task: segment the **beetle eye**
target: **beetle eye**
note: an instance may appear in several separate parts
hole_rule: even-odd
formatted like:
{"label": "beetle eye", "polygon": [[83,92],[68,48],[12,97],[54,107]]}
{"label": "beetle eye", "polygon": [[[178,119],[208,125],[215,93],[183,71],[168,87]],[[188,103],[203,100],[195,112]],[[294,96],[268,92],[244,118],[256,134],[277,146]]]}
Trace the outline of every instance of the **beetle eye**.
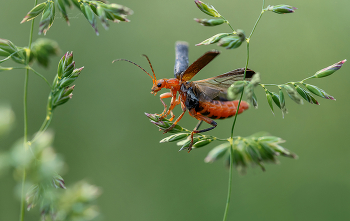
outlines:
{"label": "beetle eye", "polygon": [[157,87],[161,87],[161,85],[163,84],[159,83],[158,82]]}

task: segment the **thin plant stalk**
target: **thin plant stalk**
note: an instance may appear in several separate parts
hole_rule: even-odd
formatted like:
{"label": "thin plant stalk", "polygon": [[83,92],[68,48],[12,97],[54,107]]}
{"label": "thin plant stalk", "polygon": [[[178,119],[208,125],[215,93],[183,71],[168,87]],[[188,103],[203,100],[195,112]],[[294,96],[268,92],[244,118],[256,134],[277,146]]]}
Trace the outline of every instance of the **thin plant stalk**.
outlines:
{"label": "thin plant stalk", "polygon": [[231,25],[228,20],[226,20],[221,14],[221,18],[225,20],[225,21],[229,26],[234,33],[235,31]]}
{"label": "thin plant stalk", "polygon": [[[28,87],[29,73],[29,69],[26,69],[25,72],[24,94],[24,142],[24,146],[25,150],[27,150],[28,130],[28,122],[27,105]],[[25,191],[25,186],[26,172],[24,167],[23,169],[22,185],[21,200],[20,221],[24,221],[25,207],[25,196],[24,189]],[[31,23],[31,25],[29,37],[29,41],[26,59],[27,66],[28,65],[30,52],[32,41],[34,25],[34,18]],[[34,6],[38,5],[37,4],[37,0],[34,1]]]}
{"label": "thin plant stalk", "polygon": [[[230,139],[229,140],[231,145],[230,152],[230,163],[229,176],[228,187],[227,200],[224,214],[223,221],[226,221],[229,207],[230,203],[232,188],[232,184],[233,164],[233,134],[238,114],[244,91],[244,89],[243,89],[238,103],[236,112],[232,126]],[[255,30],[257,25],[259,22],[261,18],[263,13],[265,12],[264,8],[265,2],[265,0],[263,0],[262,9],[262,10],[248,38],[246,39],[247,43],[247,56],[245,69],[244,74],[244,80],[246,77],[246,71],[248,67],[249,61],[249,48],[250,40]]]}
{"label": "thin plant stalk", "polygon": [[231,145],[230,152],[230,161],[229,174],[228,187],[228,191],[226,204],[225,209],[223,220],[224,221],[226,221],[229,207],[230,203],[232,189],[232,185],[233,167],[232,158],[233,160],[233,140],[231,137],[229,140]]}
{"label": "thin plant stalk", "polygon": [[47,106],[47,111],[45,119],[41,126],[39,130],[34,137],[30,142],[30,144],[34,143],[38,137],[40,137],[46,130],[50,124],[52,119],[52,110],[50,105],[52,98],[51,93],[48,99]]}
{"label": "thin plant stalk", "polygon": [[29,66],[25,67],[30,70],[45,81],[48,86],[52,89],[52,86],[44,76],[39,73]]}
{"label": "thin plant stalk", "polygon": [[35,74],[44,80],[48,86],[52,89],[52,86],[45,77],[36,71],[31,67],[28,65],[24,67],[11,67],[10,66],[11,70],[16,69],[26,69],[30,70]]}

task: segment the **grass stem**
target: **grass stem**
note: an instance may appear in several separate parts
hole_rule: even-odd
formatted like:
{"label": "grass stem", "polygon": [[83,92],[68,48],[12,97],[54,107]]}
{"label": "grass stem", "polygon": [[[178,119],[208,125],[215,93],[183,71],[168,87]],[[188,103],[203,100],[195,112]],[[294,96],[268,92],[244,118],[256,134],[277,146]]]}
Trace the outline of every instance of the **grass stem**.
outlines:
{"label": "grass stem", "polygon": [[[232,184],[233,164],[233,135],[239,109],[242,99],[244,91],[244,89],[243,88],[238,104],[236,112],[232,126],[231,131],[230,142],[231,146],[230,151],[230,163],[229,176],[228,187],[227,200],[224,214],[223,221],[226,221],[229,207],[230,203],[232,188]],[[246,71],[248,67],[249,61],[249,50],[250,40],[256,28],[256,27],[260,20],[264,11],[265,0],[263,0],[262,11],[259,16],[247,40],[247,56],[245,69],[244,74],[244,80],[246,77]]]}
{"label": "grass stem", "polygon": [[[24,94],[24,101],[23,99],[24,107],[24,147],[27,151],[28,131],[28,118],[27,107],[28,87],[29,73],[29,69],[26,69],[25,72]],[[25,187],[26,173],[25,168],[23,168],[22,185],[21,200],[20,221],[24,221],[25,207]],[[31,25],[29,37],[29,41],[27,53],[27,58],[26,65],[28,65],[29,61],[30,49],[31,49],[33,33],[34,25],[34,18],[31,23]],[[37,0],[35,0],[35,2],[34,6],[38,5],[37,4]]]}

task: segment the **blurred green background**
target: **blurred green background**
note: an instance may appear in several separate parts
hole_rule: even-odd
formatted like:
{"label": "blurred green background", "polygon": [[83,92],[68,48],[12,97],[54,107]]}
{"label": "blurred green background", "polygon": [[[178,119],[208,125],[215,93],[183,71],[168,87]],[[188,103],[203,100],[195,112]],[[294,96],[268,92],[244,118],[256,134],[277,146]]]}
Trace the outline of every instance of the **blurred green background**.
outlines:
{"label": "blurred green background", "polygon": [[[68,27],[63,18],[58,14],[53,26],[45,36],[34,35],[34,39],[45,37],[57,40],[63,53],[73,51],[77,67],[86,66],[76,83],[73,99],[56,110],[51,126],[55,133],[54,148],[63,155],[68,165],[68,171],[64,176],[67,186],[81,179],[86,179],[102,188],[103,193],[98,202],[104,220],[222,220],[226,200],[228,173],[221,161],[207,165],[202,161],[213,145],[187,153],[178,151],[179,147],[172,143],[159,145],[159,140],[165,137],[145,116],[143,112],[158,113],[163,109],[158,97],[149,94],[153,82],[143,71],[128,63],[111,63],[113,59],[122,58],[131,60],[150,70],[146,61],[140,54],[147,54],[150,58],[158,78],[172,78],[175,57],[174,45],[179,39],[190,43],[189,55],[191,63],[209,49],[218,49],[223,53],[196,76],[195,81],[218,75],[245,65],[246,50],[245,44],[236,50],[226,50],[215,45],[194,47],[194,45],[215,34],[230,31],[227,26],[205,27],[194,22],[192,18],[208,18],[190,0],[166,1],[134,1],[120,0],[116,2],[134,10],[130,23],[111,24],[110,30],[105,31],[98,21],[100,36],[96,35],[82,14],[75,8],[68,11],[72,25]],[[267,131],[286,140],[284,146],[299,155],[298,161],[280,157],[281,165],[267,165],[264,173],[258,168],[250,168],[244,177],[234,171],[233,191],[228,220],[350,220],[349,125],[349,64],[345,63],[343,68],[330,77],[308,81],[325,90],[338,100],[332,101],[319,98],[320,106],[308,104],[298,105],[286,97],[289,114],[282,119],[281,112],[276,109],[275,116],[271,114],[262,89],[257,90],[259,109],[252,109],[239,116],[235,133],[244,137],[259,131]],[[279,83],[301,80],[321,69],[346,58],[350,60],[350,12],[350,0],[325,1],[279,0],[267,0],[265,5],[288,4],[298,8],[295,14],[281,15],[270,13],[264,14],[251,41],[251,51],[250,68],[261,73],[262,83]],[[16,140],[23,136],[23,93],[24,71],[1,72],[0,88],[1,102],[10,103],[17,117],[15,127],[10,136],[1,140],[1,151],[7,151]],[[0,37],[8,39],[20,46],[27,46],[30,23],[18,24],[33,5],[33,1],[8,1],[0,0]],[[260,12],[262,1],[253,0],[237,1],[211,0],[211,4],[236,28],[242,29],[249,34]],[[29,134],[35,133],[43,122],[49,87],[40,79],[31,73],[29,85]],[[15,182],[12,174],[7,174],[0,180],[0,220],[17,220],[19,215],[19,203],[14,194]],[[229,136],[232,119],[218,121],[218,128],[208,133],[224,138]],[[51,82],[55,74],[60,57],[53,58],[49,69],[33,66]],[[198,121],[186,115],[179,124],[192,129]],[[26,215],[26,220],[37,220],[37,215],[33,212]],[[38,20],[34,30],[38,32]],[[7,66],[13,63],[9,62],[2,65]]]}

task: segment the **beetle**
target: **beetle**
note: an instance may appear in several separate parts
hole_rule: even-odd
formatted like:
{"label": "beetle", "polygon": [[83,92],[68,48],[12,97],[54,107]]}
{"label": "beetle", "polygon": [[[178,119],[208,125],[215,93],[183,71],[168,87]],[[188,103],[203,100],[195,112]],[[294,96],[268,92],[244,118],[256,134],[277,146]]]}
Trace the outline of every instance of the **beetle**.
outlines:
{"label": "beetle", "polygon": [[[171,115],[170,121],[174,120],[175,116],[172,110],[178,105],[181,104],[182,113],[174,122],[170,127],[164,130],[165,134],[174,128],[184,115],[188,109],[190,115],[200,121],[204,121],[212,126],[205,129],[199,130],[196,127],[190,134],[191,142],[187,151],[191,151],[193,143],[193,138],[194,134],[208,131],[214,129],[218,124],[212,119],[223,119],[234,116],[236,112],[238,104],[238,100],[231,101],[227,99],[227,90],[235,81],[244,80],[244,74],[246,71],[246,76],[245,80],[250,80],[255,73],[255,72],[249,69],[239,68],[218,76],[198,81],[190,81],[196,74],[216,57],[220,52],[215,50],[207,52],[190,65],[186,70],[175,74],[175,78],[157,80],[150,59],[145,55],[153,74],[153,76],[144,69],[135,63],[125,59],[116,59],[129,62],[139,67],[151,77],[153,81],[153,85],[150,92],[155,95],[163,88],[171,90],[160,95],[160,100],[164,107],[163,113],[159,114],[160,120],[163,119],[169,115]],[[249,105],[244,101],[242,101],[239,108],[238,114],[239,114],[248,109]],[[168,108],[166,104],[162,99],[171,98],[170,107]]]}

